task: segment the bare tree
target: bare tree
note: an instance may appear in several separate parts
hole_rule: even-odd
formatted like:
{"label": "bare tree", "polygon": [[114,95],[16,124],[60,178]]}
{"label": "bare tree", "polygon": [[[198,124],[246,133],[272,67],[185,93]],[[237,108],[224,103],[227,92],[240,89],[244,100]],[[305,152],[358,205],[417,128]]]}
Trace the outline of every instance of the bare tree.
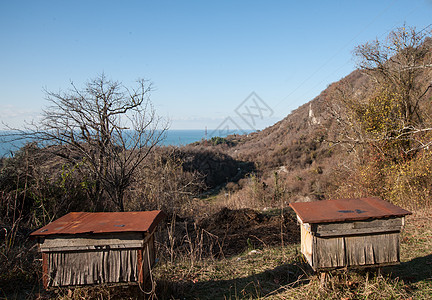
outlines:
{"label": "bare tree", "polygon": [[418,31],[414,28],[408,28],[405,26],[392,31],[384,42],[377,40],[360,45],[355,49],[354,53],[359,60],[358,66],[376,81],[380,86],[393,91],[399,97],[395,100],[400,102],[401,106],[403,121],[408,125],[421,124],[422,120],[421,116],[419,112],[421,100],[432,86],[432,82],[429,82],[425,90],[420,77],[432,69],[432,42],[429,37],[431,32],[426,30]]}
{"label": "bare tree", "polygon": [[[120,211],[124,211],[125,192],[134,180],[134,175],[138,167],[143,163],[150,153],[164,137],[167,127],[166,123],[162,124],[162,120],[156,116],[154,109],[150,102],[151,84],[144,80],[138,80],[136,88],[128,88],[119,82],[110,80],[103,74],[87,82],[85,88],[79,89],[71,82],[71,89],[66,92],[56,92],[46,91],[47,99],[51,104],[43,112],[42,119],[38,122],[27,123],[24,129],[14,129],[14,138],[37,140],[47,150],[52,151],[73,163],[79,162],[91,170],[94,180],[92,187],[92,194],[98,210],[104,210],[107,203],[102,199],[109,199]],[[53,145],[61,145],[64,147],[53,147]]]}
{"label": "bare tree", "polygon": [[354,146],[359,144],[371,146],[384,155],[403,154],[408,157],[432,144],[432,139],[427,135],[432,129],[432,112],[429,100],[432,90],[432,48],[431,31],[425,30],[418,31],[414,28],[408,28],[404,26],[392,31],[384,41],[377,40],[358,46],[354,52],[360,71],[368,76],[367,85],[362,91],[350,85],[349,79],[341,82],[338,87],[339,91],[337,100],[330,104],[333,115],[341,125],[342,132],[340,141]]}

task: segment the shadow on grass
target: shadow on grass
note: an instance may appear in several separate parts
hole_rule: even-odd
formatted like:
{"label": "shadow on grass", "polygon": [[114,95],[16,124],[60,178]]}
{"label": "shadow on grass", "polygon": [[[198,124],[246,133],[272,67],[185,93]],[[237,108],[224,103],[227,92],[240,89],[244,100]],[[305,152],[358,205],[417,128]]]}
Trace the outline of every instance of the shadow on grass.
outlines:
{"label": "shadow on grass", "polygon": [[[185,281],[181,282],[165,281],[159,281],[157,285],[157,294],[159,299],[252,299],[269,296],[276,296],[284,292],[289,289],[301,286],[309,283],[313,275],[313,271],[307,264],[298,262],[291,263],[278,266],[276,268],[253,274],[253,270],[250,271],[251,275],[227,280],[211,280],[199,282]],[[432,254],[422,257],[418,257],[398,265],[385,267],[382,272],[387,273],[391,278],[400,278],[406,283],[411,284],[422,281],[428,281],[432,280]],[[378,268],[367,268],[353,271],[361,276],[371,272],[377,274]],[[411,289],[416,287],[412,286]]]}
{"label": "shadow on grass", "polygon": [[288,289],[309,283],[310,274],[311,270],[307,268],[307,264],[295,262],[293,263],[281,265],[273,269],[255,274],[251,271],[252,274],[246,277],[242,277],[229,280],[212,280],[194,283],[190,281],[186,282],[177,282],[159,281],[157,294],[160,299],[171,299],[175,298],[194,299],[240,299],[244,298],[248,299],[280,294]]}
{"label": "shadow on grass", "polygon": [[401,264],[387,268],[391,272],[393,277],[398,277],[405,281],[405,282],[414,283],[427,280],[432,280],[432,254],[421,257],[417,257],[411,260],[406,262],[402,262]]}

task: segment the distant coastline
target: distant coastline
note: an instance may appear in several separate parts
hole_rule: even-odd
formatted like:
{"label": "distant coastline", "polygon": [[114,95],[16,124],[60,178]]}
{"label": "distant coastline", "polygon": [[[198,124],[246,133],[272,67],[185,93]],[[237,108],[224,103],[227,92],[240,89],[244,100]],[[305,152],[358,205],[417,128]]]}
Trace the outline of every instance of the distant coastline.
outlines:
{"label": "distant coastline", "polygon": [[[171,129],[167,131],[165,139],[162,141],[161,145],[166,146],[172,145],[175,146],[182,146],[203,140],[206,138],[206,130],[189,130]],[[15,152],[26,143],[23,141],[11,143],[9,142],[0,141],[0,157],[10,156],[11,152]],[[212,130],[207,130],[207,139],[210,139],[214,134],[211,137],[210,135],[216,131]],[[228,134],[218,134],[222,137],[224,137]]]}

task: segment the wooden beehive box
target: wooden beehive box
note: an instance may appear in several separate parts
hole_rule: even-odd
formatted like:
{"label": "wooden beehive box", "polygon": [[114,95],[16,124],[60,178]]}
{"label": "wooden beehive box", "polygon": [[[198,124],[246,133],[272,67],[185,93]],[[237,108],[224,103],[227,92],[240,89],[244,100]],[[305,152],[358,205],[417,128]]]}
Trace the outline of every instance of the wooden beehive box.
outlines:
{"label": "wooden beehive box", "polygon": [[361,266],[378,266],[396,264],[400,262],[400,233],[404,225],[404,216],[412,213],[378,198],[360,198],[356,199],[349,199],[327,200],[303,203],[290,203],[296,214],[301,227],[301,252],[314,270],[318,271],[344,267]]}
{"label": "wooden beehive box", "polygon": [[144,283],[155,261],[154,231],[157,225],[164,217],[164,213],[160,211],[147,211],[143,212],[122,212],[100,213],[72,212],[30,234],[38,239],[39,249],[42,254],[43,272],[43,283],[45,288],[97,284],[126,283]]}

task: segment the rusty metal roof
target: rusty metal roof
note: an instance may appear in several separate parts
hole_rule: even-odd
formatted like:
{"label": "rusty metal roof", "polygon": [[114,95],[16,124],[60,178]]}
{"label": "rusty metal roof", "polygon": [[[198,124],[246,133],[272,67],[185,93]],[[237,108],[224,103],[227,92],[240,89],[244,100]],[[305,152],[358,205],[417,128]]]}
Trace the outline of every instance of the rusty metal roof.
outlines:
{"label": "rusty metal roof", "polygon": [[348,199],[326,200],[311,202],[304,202],[290,203],[291,206],[303,223],[322,223],[337,222],[383,218],[397,216],[404,216],[412,213],[379,198],[356,198],[354,199]]}
{"label": "rusty metal roof", "polygon": [[166,215],[161,211],[140,211],[138,212],[97,212],[93,213],[85,212],[72,212],[41,228],[32,233],[31,236],[42,236],[62,234],[105,233],[132,232],[152,232],[157,225]]}

